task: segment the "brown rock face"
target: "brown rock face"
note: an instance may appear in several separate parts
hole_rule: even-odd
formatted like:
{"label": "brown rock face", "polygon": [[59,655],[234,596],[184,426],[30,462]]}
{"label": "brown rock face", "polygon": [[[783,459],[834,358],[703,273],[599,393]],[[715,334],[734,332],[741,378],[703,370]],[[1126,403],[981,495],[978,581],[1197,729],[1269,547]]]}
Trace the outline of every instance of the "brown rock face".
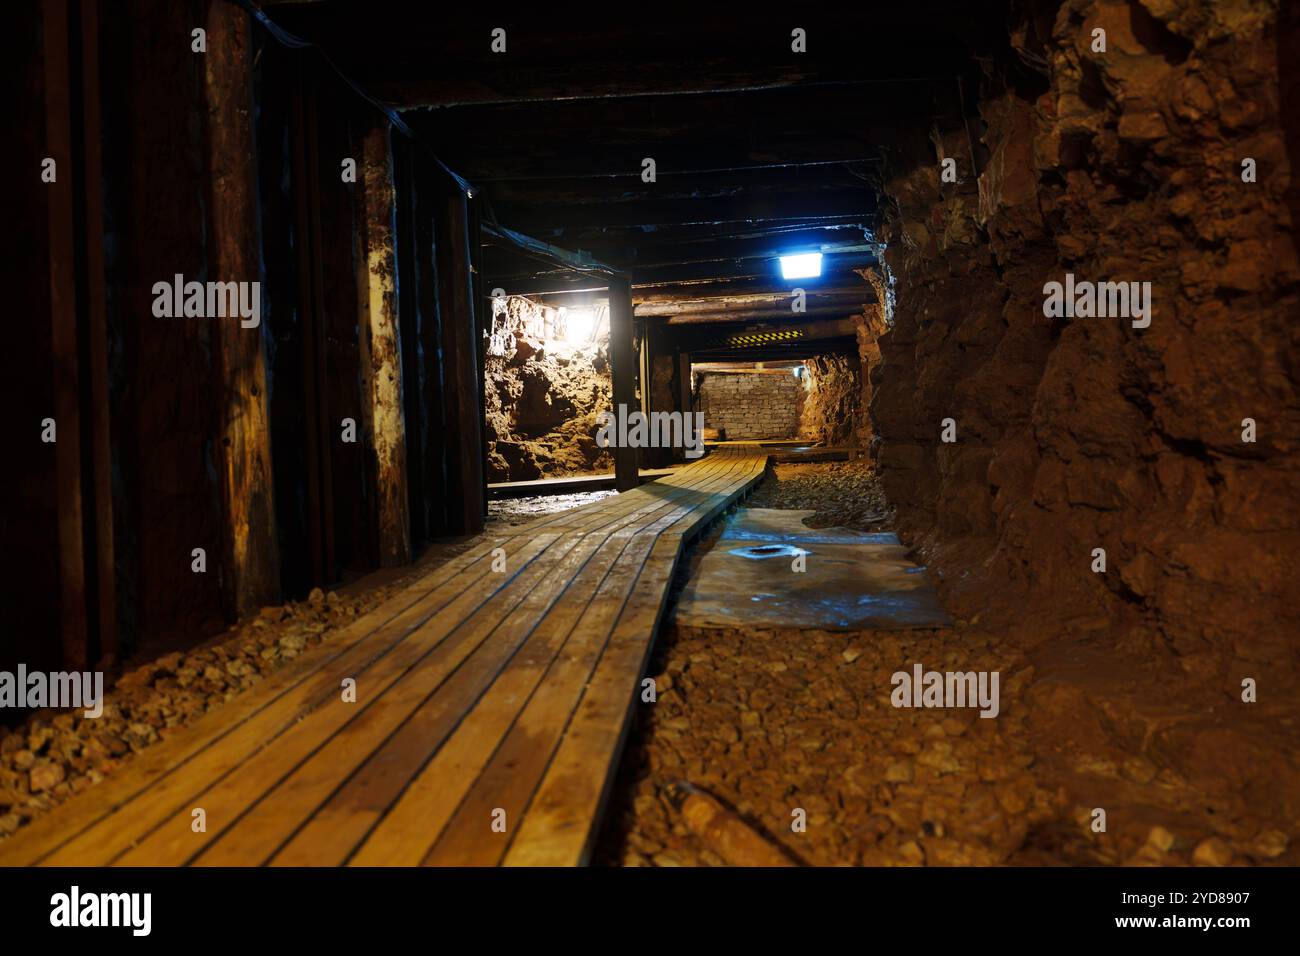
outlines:
{"label": "brown rock face", "polygon": [[603,347],[548,355],[540,341],[519,336],[511,357],[487,356],[486,412],[489,431],[489,481],[524,480],[612,470],[610,453],[596,446],[597,413],[611,408],[611,388],[607,355]]}
{"label": "brown rock face", "polygon": [[805,364],[808,381],[808,389],[802,412],[800,433],[811,440],[829,445],[856,446],[864,429],[865,406],[862,400],[862,366],[857,356],[832,354],[809,359]]}
{"label": "brown rock face", "polygon": [[[1286,197],[1291,173],[1278,88],[1278,45],[1268,4],[1072,1],[1035,4],[1012,38],[1024,61],[1043,64],[1040,79],[993,80],[981,94],[971,134],[987,157],[976,181],[970,175],[971,144],[961,128],[934,136],[937,158],[919,133],[914,157],[886,178],[893,211],[885,231],[887,272],[873,279],[895,284],[871,405],[881,477],[905,532],[943,576],[956,613],[979,611],[976,595],[998,594],[1009,617],[1037,603],[1052,613],[1036,639],[1055,637],[1070,621],[1105,614],[1113,636],[1132,624],[1140,643],[1183,660],[1294,667],[1299,578],[1291,560],[1300,548],[1300,475],[1296,351],[1300,269]],[[1046,316],[1045,284],[1074,280],[1150,283],[1150,325],[1136,328],[1132,317]],[[959,182],[941,183],[940,160],[956,158]],[[1106,573],[1092,571],[1097,548],[1105,549]],[[1106,30],[1106,52],[1092,50],[1097,28]],[[942,441],[945,418],[955,424],[955,442]]]}

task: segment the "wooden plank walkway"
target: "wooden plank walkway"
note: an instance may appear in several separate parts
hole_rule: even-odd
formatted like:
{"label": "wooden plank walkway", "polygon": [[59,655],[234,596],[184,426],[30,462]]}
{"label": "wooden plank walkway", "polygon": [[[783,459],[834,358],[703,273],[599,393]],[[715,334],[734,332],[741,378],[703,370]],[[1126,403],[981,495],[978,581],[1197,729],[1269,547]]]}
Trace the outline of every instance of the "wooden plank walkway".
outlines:
{"label": "wooden plank walkway", "polygon": [[[249,690],[138,757],[111,776],[0,844],[0,865],[575,865],[587,862],[682,544],[748,491],[761,478],[767,458],[757,447],[729,446],[650,485],[512,529],[449,561]],[[343,679],[356,679],[357,703],[342,702]],[[206,813],[206,833],[191,827],[196,807]],[[505,556],[505,571],[492,569],[498,547]],[[504,810],[505,833],[492,829]]]}

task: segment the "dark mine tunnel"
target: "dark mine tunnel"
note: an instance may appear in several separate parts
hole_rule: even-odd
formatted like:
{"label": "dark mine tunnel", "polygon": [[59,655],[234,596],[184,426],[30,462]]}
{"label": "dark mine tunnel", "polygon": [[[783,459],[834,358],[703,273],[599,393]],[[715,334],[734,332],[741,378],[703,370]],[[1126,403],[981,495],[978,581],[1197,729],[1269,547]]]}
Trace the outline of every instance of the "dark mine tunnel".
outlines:
{"label": "dark mine tunnel", "polygon": [[[343,867],[858,868],[855,888],[910,913],[915,892],[943,887],[978,912],[1064,920],[1069,898],[1112,933],[1129,916],[1242,927],[1267,921],[1265,880],[1300,863],[1300,338],[1300,12],[1279,0],[930,0],[807,10],[571,11],[342,0],[24,0],[5,9],[9,103],[5,242],[14,342],[2,352],[9,439],[0,588],[0,861],[18,893],[53,893],[3,919],[61,926],[109,925],[95,896],[109,866],[131,867],[163,930],[184,927],[179,894],[207,890],[155,867],[222,867],[231,892],[300,893],[254,867],[331,868],[325,897],[364,892]],[[925,867],[911,884],[882,867]]]}

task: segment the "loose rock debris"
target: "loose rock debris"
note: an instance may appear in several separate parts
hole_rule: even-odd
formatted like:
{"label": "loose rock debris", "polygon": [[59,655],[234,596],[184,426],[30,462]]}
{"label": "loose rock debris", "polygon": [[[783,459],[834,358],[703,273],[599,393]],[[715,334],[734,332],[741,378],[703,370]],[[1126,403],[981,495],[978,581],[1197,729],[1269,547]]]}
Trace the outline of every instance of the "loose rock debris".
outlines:
{"label": "loose rock debris", "polygon": [[790,463],[773,465],[769,476],[745,503],[752,508],[809,509],[817,512],[804,521],[809,528],[841,527],[865,531],[886,530],[894,515],[869,460],[860,458],[845,462],[819,463]]}
{"label": "loose rock debris", "polygon": [[526,524],[539,516],[552,514],[578,507],[616,494],[619,492],[606,490],[559,495],[547,495],[495,500],[489,501],[488,532],[498,528],[508,529]]}
{"label": "loose rock debris", "polygon": [[[1033,828],[1064,812],[1064,795],[1042,785],[1031,772],[1035,759],[1024,738],[1024,708],[1016,706],[1029,675],[1024,659],[1012,662],[953,631],[863,632],[691,629],[675,627],[663,636],[663,654],[656,667],[657,702],[642,706],[639,731],[621,769],[623,798],[608,817],[601,863],[631,865],[724,865],[729,861],[695,831],[661,791],[680,777],[724,800],[750,826],[771,834],[785,853],[810,865],[991,864],[1008,861]],[[1003,716],[997,721],[979,720],[974,711],[898,710],[891,706],[889,677],[899,662],[916,654],[951,669],[1014,669],[1003,687]],[[807,817],[804,833],[793,829],[798,809]]]}
{"label": "loose rock debris", "polygon": [[[658,699],[640,705],[596,855],[600,864],[642,866],[731,865],[725,854],[666,795],[680,778],[707,792],[756,832],[770,836],[791,857],[809,865],[1267,865],[1300,862],[1299,822],[1287,800],[1295,764],[1274,759],[1297,749],[1294,718],[1262,712],[1249,728],[1187,709],[1186,698],[1163,686],[1157,668],[1089,651],[1087,641],[1061,628],[1052,643],[1029,639],[1043,624],[1022,620],[1015,631],[976,616],[936,630],[872,631],[685,627],[668,617],[650,666]],[[745,505],[819,510],[805,524],[887,530],[870,515],[889,511],[866,462],[778,465]],[[894,708],[891,676],[918,664],[929,670],[1000,673],[1000,707],[997,719],[980,719],[976,708]],[[1107,810],[1107,831],[1094,830],[1094,810]],[[792,814],[803,809],[807,828],[797,833]],[[1251,768],[1272,767],[1272,782]]]}

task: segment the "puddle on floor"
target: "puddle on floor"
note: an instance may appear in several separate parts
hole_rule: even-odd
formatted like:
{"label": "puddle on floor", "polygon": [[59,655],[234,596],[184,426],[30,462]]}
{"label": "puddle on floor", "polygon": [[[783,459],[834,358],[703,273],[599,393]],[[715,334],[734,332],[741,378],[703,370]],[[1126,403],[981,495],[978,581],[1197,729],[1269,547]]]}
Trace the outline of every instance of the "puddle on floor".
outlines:
{"label": "puddle on floor", "polygon": [[693,561],[691,577],[677,599],[674,615],[677,624],[694,627],[723,627],[750,626],[840,630],[947,627],[952,625],[924,571],[907,558],[907,551],[892,533],[862,533],[840,528],[809,529],[802,522],[814,511],[740,508],[727,519],[719,535],[704,544]]}

